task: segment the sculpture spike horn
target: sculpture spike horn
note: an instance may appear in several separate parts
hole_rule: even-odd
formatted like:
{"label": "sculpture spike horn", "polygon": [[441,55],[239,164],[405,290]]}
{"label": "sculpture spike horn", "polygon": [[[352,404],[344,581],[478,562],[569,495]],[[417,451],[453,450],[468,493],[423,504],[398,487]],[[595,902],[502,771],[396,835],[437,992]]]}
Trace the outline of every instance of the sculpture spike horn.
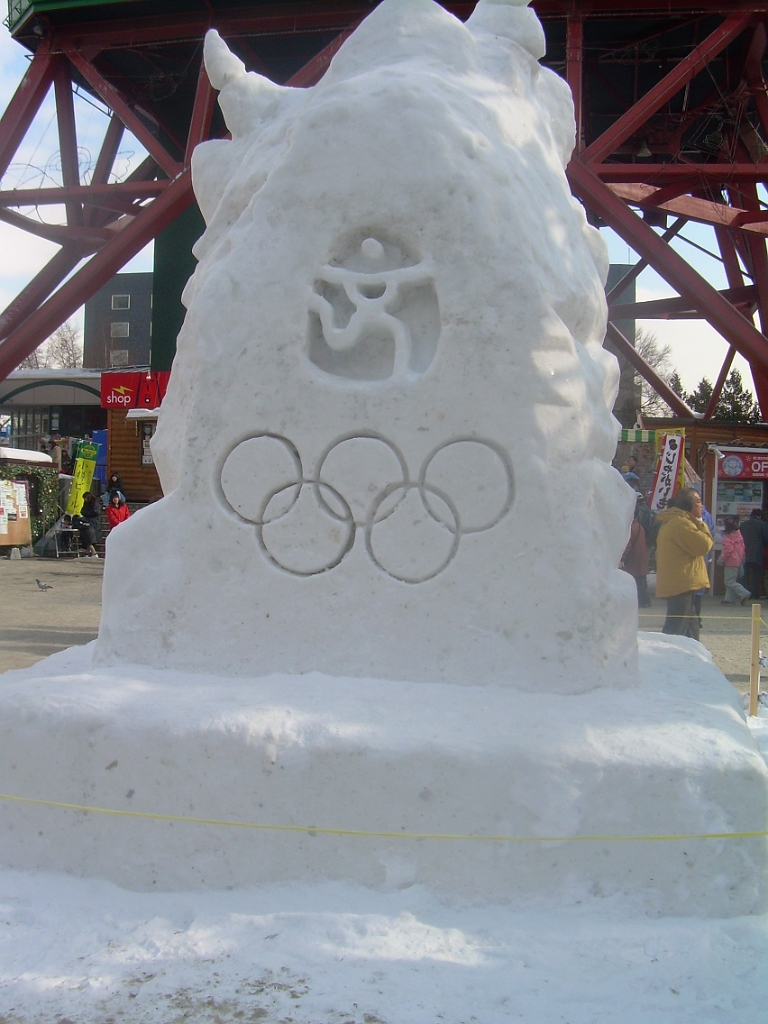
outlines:
{"label": "sculpture spike horn", "polygon": [[204,62],[209,79],[214,89],[220,91],[246,74],[245,65],[229,49],[219,34],[215,29],[210,29],[205,36],[204,45]]}
{"label": "sculpture spike horn", "polygon": [[295,91],[273,83],[269,79],[254,72],[246,72],[243,62],[231,52],[216,30],[210,29],[206,35],[204,45],[205,66],[212,86],[219,91],[219,103],[227,126],[234,138],[246,135],[274,116],[283,97]]}

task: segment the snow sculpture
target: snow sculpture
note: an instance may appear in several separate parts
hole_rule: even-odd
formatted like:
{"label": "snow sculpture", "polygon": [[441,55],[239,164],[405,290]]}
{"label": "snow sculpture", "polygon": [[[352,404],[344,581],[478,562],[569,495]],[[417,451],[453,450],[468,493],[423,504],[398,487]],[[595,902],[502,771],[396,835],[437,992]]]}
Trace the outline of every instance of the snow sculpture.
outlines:
{"label": "snow sculpture", "polygon": [[[0,803],[1,860],[5,866],[90,874],[149,891],[330,880],[393,888],[423,885],[452,898],[507,901],[529,892],[577,904],[625,892],[650,912],[739,915],[766,907],[768,771],[745,725],[737,696],[700,645],[684,638],[643,637],[637,675],[634,583],[615,568],[628,532],[632,493],[610,466],[618,427],[610,414],[617,366],[603,351],[605,254],[568,190],[563,171],[574,137],[567,86],[537,64],[544,42],[534,13],[510,4],[481,1],[465,26],[430,0],[384,0],[340,49],[323,81],[310,91],[283,89],[245,71],[214,33],[206,42],[206,61],[233,138],[199,146],[192,163],[196,190],[208,227],[196,250],[200,264],[186,291],[188,310],[154,448],[167,497],[128,520],[108,540],[102,625],[96,648],[74,648],[0,681],[0,792],[22,798]],[[117,814],[81,813],[85,805]]]}
{"label": "snow sculpture", "polygon": [[[564,172],[574,140],[572,102],[565,82],[537,63],[545,48],[536,14],[518,4],[481,0],[465,25],[430,0],[384,0],[341,47],[323,80],[311,90],[283,88],[245,70],[214,31],[207,36],[204,58],[233,139],[202,144],[193,155],[194,188],[208,228],[196,248],[199,265],[184,294],[188,312],[153,448],[167,497],[125,524],[110,540],[97,663],[142,662],[155,666],[254,676],[279,671],[580,692],[600,685],[627,686],[636,680],[635,596],[632,581],[616,569],[631,519],[631,494],[610,465],[618,429],[610,411],[618,380],[616,361],[604,351],[606,252],[569,191]],[[150,563],[153,588],[143,586]]]}

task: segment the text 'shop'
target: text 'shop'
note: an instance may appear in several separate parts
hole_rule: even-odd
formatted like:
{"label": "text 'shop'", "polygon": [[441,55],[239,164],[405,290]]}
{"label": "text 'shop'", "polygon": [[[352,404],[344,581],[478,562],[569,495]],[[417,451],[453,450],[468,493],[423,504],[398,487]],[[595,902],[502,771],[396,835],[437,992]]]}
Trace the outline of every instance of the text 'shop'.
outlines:
{"label": "text 'shop'", "polygon": [[358,435],[338,440],[321,456],[313,473],[307,473],[298,449],[287,437],[265,433],[247,439],[235,446],[223,463],[220,482],[225,504],[241,520],[253,525],[262,552],[270,563],[295,576],[309,577],[338,567],[352,549],[359,533],[368,555],[378,569],[403,583],[421,583],[443,572],[455,556],[463,536],[490,530],[510,511],[514,495],[512,466],[506,453],[491,441],[468,439],[448,440],[426,458],[416,478],[412,478],[405,457],[393,443],[379,435]]}

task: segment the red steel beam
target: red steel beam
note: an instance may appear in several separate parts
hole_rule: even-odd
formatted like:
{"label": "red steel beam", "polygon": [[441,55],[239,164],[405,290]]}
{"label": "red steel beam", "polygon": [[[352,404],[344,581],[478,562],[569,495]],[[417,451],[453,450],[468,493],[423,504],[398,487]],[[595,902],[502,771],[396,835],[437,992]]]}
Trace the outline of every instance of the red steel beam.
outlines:
{"label": "red steel beam", "polygon": [[76,186],[71,188],[56,187],[44,188],[29,188],[13,190],[0,190],[0,207],[27,207],[45,205],[61,205],[68,199],[74,199],[85,204],[91,203],[114,196],[124,200],[153,198],[162,192],[169,185],[166,179],[157,181],[139,182],[128,181],[109,184],[96,184]]}
{"label": "red steel beam", "polygon": [[628,183],[637,182],[640,174],[644,182],[661,187],[681,180],[692,185],[709,185],[733,182],[750,181],[760,182],[768,181],[768,161],[762,164],[746,163],[716,163],[704,164],[682,163],[644,164],[611,163],[592,164],[591,168],[601,180],[607,183]]}
{"label": "red steel beam", "polygon": [[82,253],[77,247],[64,246],[11,302],[0,316],[0,341],[5,338],[29,317],[78,264],[82,258]]}
{"label": "red steel beam", "polygon": [[658,202],[658,194],[661,190],[655,186],[636,181],[631,183],[605,185],[612,192],[629,203],[652,209],[665,210],[705,224],[717,226],[739,227],[748,232],[760,235],[768,235],[768,224],[763,219],[759,211],[754,211],[685,194],[662,202]]}
{"label": "red steel beam", "polygon": [[[669,297],[661,299],[640,302],[609,305],[609,315],[616,321],[631,319],[703,318],[697,309],[693,307],[684,297]],[[720,290],[719,294],[735,305],[751,307],[757,300],[757,290],[755,285],[743,285]]]}
{"label": "red steel beam", "polygon": [[0,344],[0,381],[4,378],[28,355],[59,326],[77,311],[86,299],[106,283],[151,240],[184,212],[193,201],[189,171],[184,171],[153,203],[139,214],[127,227],[111,240],[82,268],[32,314]]}
{"label": "red steel beam", "polygon": [[5,174],[21,142],[33,121],[50,87],[53,77],[54,65],[50,53],[50,42],[43,40],[24,75],[0,122],[0,179]]}
{"label": "red steel beam", "polygon": [[192,152],[196,146],[209,137],[212,119],[215,107],[216,95],[210,83],[205,67],[204,61],[201,60],[195,97],[185,150],[184,165],[188,168],[191,164]]}
{"label": "red steel beam", "polygon": [[677,253],[664,242],[577,158],[568,166],[568,175],[573,192],[611,227],[668,282],[695,307],[701,310],[704,317],[721,335],[752,363],[768,367],[768,340]]}
{"label": "red steel beam", "polygon": [[[733,289],[744,286],[744,278],[731,232],[719,226],[715,232],[729,286]],[[724,360],[704,415],[704,419],[712,419],[736,353],[736,348],[731,344]]]}
{"label": "red steel beam", "polygon": [[110,119],[91,179],[91,186],[106,184],[109,179],[119,148],[124,132],[124,125],[117,116],[113,114]]}
{"label": "red steel beam", "polygon": [[[90,189],[106,184],[109,180],[124,132],[124,127],[121,121],[113,114],[110,118],[91,179]],[[90,208],[85,211],[85,220],[90,225],[98,222],[98,212],[91,203]],[[0,192],[0,202],[3,196]]]}
{"label": "red steel beam", "polygon": [[[633,282],[648,265],[648,261],[644,259],[640,259],[611,289],[606,295],[606,300],[609,306],[614,298],[623,293],[628,286]],[[666,242],[670,241],[683,227],[687,222],[686,218],[680,216],[664,233],[661,237]]]}
{"label": "red steel beam", "polygon": [[674,415],[684,418],[695,418],[695,414],[687,405],[640,355],[635,348],[610,319],[607,325],[607,337],[620,354],[624,356],[647,381],[659,395],[670,407]]}
{"label": "red steel beam", "polygon": [[358,20],[342,32],[287,81],[286,85],[294,87],[311,87],[322,78],[335,55],[349,36],[353,33],[359,23]]}
{"label": "red steel beam", "polygon": [[741,11],[731,15],[712,33],[683,59],[624,114],[620,117],[596,140],[581,153],[582,161],[600,163],[633,134],[689,81],[748,27],[753,16],[751,11]]}
{"label": "red steel beam", "polygon": [[[57,26],[55,38],[58,44],[69,40],[84,49],[123,48],[170,42],[199,41],[209,27],[217,27],[223,36],[247,35],[251,36],[292,35],[303,32],[340,31],[371,13],[371,0],[350,0],[333,4],[326,0],[321,4],[309,2],[262,5],[254,9],[245,5],[202,12],[162,14],[151,17],[82,23],[72,26]],[[472,2],[442,4],[448,11],[465,20],[473,11],[476,3]]]}
{"label": "red steel beam", "polygon": [[[371,4],[365,0],[334,4],[325,2],[321,5],[310,2],[303,3],[266,5],[251,10],[247,6],[204,12],[182,13],[108,22],[92,22],[57,30],[56,40],[71,38],[84,48],[131,47],[145,44],[194,40],[198,41],[210,27],[222,27],[223,33],[252,35],[295,34],[300,32],[341,30],[371,12]],[[448,5],[450,9],[466,9],[466,17],[473,11],[474,3]]]}
{"label": "red steel beam", "polygon": [[[62,180],[64,188],[72,188],[80,185],[75,115],[71,81],[68,64],[58,57],[54,74],[54,84],[61,165]],[[83,223],[83,210],[79,203],[70,199],[65,203],[68,225],[80,227]]]}
{"label": "red steel beam", "polygon": [[[194,200],[190,170],[186,168],[171,182],[151,183],[164,186],[162,194],[140,212],[114,237],[109,241],[68,281],[54,294],[23,319],[15,315],[13,329],[0,346],[0,381],[10,372],[126,263],[191,205]],[[314,84],[322,75],[350,29],[326,47],[287,83],[294,86]],[[142,181],[156,172],[153,154],[129,177],[128,186]],[[38,297],[43,293],[45,272],[52,281],[54,274],[50,262],[41,274],[36,293]],[[18,216],[0,208],[0,217]],[[122,118],[121,111],[115,110],[116,115]]]}
{"label": "red steel beam", "polygon": [[713,417],[729,372],[731,368],[736,352],[735,346],[730,345],[726,357],[722,365],[704,414],[704,419],[708,420]]}
{"label": "red steel beam", "polygon": [[0,207],[0,220],[20,229],[57,244],[74,243],[96,249],[106,238],[99,228],[46,224],[38,222],[5,208]]}
{"label": "red steel beam", "polygon": [[79,51],[68,44],[64,49],[66,56],[103,101],[120,119],[168,176],[173,179],[181,169],[180,164],[172,157],[152,134],[123,97]]}

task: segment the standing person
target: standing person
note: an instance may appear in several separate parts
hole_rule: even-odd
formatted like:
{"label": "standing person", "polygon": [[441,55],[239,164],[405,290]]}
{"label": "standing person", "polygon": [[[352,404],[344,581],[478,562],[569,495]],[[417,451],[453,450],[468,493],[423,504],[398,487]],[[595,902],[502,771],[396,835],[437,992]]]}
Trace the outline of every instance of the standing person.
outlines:
{"label": "standing person", "polygon": [[750,592],[738,582],[738,573],[744,559],[745,549],[743,538],[738,526],[738,520],[730,517],[725,519],[722,543],[722,563],[724,567],[724,578],[726,590],[722,604],[734,604],[740,602],[743,606],[750,597]]}
{"label": "standing person", "polygon": [[759,509],[753,509],[749,517],[741,523],[740,530],[744,541],[745,551],[744,561],[745,571],[745,584],[754,600],[759,600],[764,556],[764,550],[768,545],[768,525],[763,520],[763,512]]}
{"label": "standing person", "polygon": [[92,492],[87,492],[84,496],[83,504],[78,523],[81,546],[85,548],[88,556],[99,558],[95,548],[95,543],[101,539],[101,509],[97,498]]}
{"label": "standing person", "polygon": [[710,584],[705,559],[713,544],[712,535],[702,519],[702,504],[700,495],[695,488],[685,487],[677,493],[669,507],[658,515],[660,526],[656,550],[657,572],[656,595],[667,599],[667,613],[662,633],[687,636],[699,640],[699,624],[694,609],[694,597],[696,591]]}
{"label": "standing person", "polygon": [[130,514],[127,504],[121,499],[120,495],[117,491],[113,491],[110,496],[110,500],[106,511],[110,529],[114,529],[115,527],[129,518]]}
{"label": "standing person", "polygon": [[638,495],[634,518],[632,522],[629,541],[622,556],[620,567],[635,579],[639,607],[651,607],[651,601],[648,594],[647,583],[647,574],[649,570],[649,564],[645,531],[639,520],[638,507],[643,495]]}
{"label": "standing person", "polygon": [[[709,591],[710,583],[708,585],[696,591],[694,598],[694,611],[697,617],[699,628],[701,631],[702,625],[701,613],[702,597]],[[713,539],[715,535],[715,522],[710,512],[702,504],[702,520],[708,528]],[[710,573],[713,557],[713,551],[712,548],[705,558],[705,562],[708,574]]]}

